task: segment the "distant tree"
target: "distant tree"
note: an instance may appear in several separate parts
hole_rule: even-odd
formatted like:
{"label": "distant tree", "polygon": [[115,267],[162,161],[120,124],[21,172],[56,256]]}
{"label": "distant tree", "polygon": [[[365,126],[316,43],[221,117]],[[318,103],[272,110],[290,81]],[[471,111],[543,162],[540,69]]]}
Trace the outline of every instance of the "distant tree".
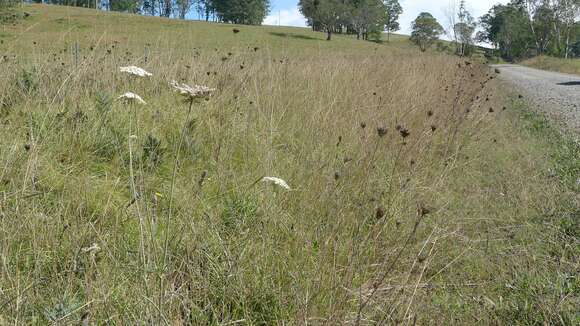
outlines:
{"label": "distant tree", "polygon": [[541,55],[547,52],[547,49],[552,39],[554,31],[554,27],[556,23],[556,19],[554,10],[548,2],[544,2],[535,8],[532,19],[533,32],[535,39],[537,55]]}
{"label": "distant tree", "polygon": [[54,4],[57,5],[72,6],[88,8],[95,8],[96,2],[95,4],[95,0],[45,0],[44,3]]}
{"label": "distant tree", "polygon": [[187,14],[191,9],[193,5],[193,0],[175,0],[179,19],[185,19],[185,18]]}
{"label": "distant tree", "polygon": [[385,9],[381,0],[351,0],[346,9],[346,14],[351,27],[357,32],[357,39],[367,40],[370,33],[375,33],[373,34],[380,33],[383,29],[383,25],[385,18]]}
{"label": "distant tree", "polygon": [[320,4],[320,0],[299,0],[298,5],[299,10],[306,19],[309,26],[311,26],[314,31],[318,31],[322,29],[316,21],[316,16],[319,4]]}
{"label": "distant tree", "polygon": [[200,17],[202,17],[207,21],[208,21],[215,11],[212,0],[196,0],[195,7]]}
{"label": "distant tree", "polygon": [[221,21],[238,24],[243,24],[258,25],[262,23],[269,11],[269,0],[212,0],[212,7]]}
{"label": "distant tree", "polygon": [[571,43],[580,41],[580,0],[557,0],[555,12],[556,12],[557,20],[559,22],[557,34],[559,53],[564,52],[563,56],[567,58],[571,55]]}
{"label": "distant tree", "polygon": [[340,0],[317,0],[319,1],[316,8],[313,19],[316,23],[320,25],[321,29],[327,33],[327,40],[330,41],[332,37],[332,33],[340,27],[345,20],[345,13],[347,12],[347,8],[344,2]]}
{"label": "distant tree", "polygon": [[385,28],[384,28],[387,33],[387,41],[390,41],[390,33],[400,30],[400,26],[398,21],[400,15],[404,12],[398,0],[384,0],[385,12]]}
{"label": "distant tree", "polygon": [[463,56],[469,55],[472,51],[474,42],[473,35],[477,26],[474,19],[467,9],[466,7],[465,0],[461,0],[458,11],[458,18],[457,22],[454,27],[454,34],[458,43],[457,52],[458,55]]}
{"label": "distant tree", "polygon": [[112,11],[126,12],[131,13],[136,13],[140,12],[140,5],[138,0],[109,0],[108,3],[108,9]]}
{"label": "distant tree", "polygon": [[520,4],[514,2],[506,5],[496,5],[492,7],[488,13],[480,18],[480,24],[482,31],[478,33],[476,39],[480,42],[484,42],[489,43],[500,51],[500,56],[507,60],[524,57],[529,54],[530,49],[534,47],[535,39],[530,28],[531,24],[525,8]]}
{"label": "distant tree", "polygon": [[426,51],[439,37],[444,31],[443,27],[439,24],[437,20],[429,13],[423,12],[416,18],[412,24],[412,31],[410,39],[413,43],[417,44],[420,47],[421,51]]}
{"label": "distant tree", "polygon": [[4,8],[8,8],[13,7],[20,3],[22,1],[20,0],[0,0],[0,9]]}

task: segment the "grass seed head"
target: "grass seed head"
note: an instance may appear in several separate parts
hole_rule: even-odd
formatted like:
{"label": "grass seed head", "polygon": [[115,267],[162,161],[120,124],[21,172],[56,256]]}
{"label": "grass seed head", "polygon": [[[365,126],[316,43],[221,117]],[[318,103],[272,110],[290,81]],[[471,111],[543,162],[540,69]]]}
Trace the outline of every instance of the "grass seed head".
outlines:
{"label": "grass seed head", "polygon": [[383,127],[379,127],[378,129],[377,127],[377,132],[379,137],[384,137],[387,133],[387,128]]}

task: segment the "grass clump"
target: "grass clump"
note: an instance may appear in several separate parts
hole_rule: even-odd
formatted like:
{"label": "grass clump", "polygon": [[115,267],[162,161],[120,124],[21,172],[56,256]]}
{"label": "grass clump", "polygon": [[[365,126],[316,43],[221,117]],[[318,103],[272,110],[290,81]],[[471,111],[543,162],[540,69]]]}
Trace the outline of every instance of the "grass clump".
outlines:
{"label": "grass clump", "polygon": [[522,64],[528,66],[539,69],[560,72],[564,73],[580,75],[580,59],[576,58],[565,59],[546,56],[539,56],[523,61]]}

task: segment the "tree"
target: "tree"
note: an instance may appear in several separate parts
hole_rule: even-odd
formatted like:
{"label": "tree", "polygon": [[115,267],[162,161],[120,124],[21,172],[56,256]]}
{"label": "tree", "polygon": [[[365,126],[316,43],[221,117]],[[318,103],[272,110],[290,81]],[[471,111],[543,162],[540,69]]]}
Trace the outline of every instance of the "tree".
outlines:
{"label": "tree", "polygon": [[385,14],[385,28],[384,28],[387,33],[387,41],[390,41],[390,33],[400,30],[400,26],[398,22],[400,15],[404,12],[398,0],[384,0]]}
{"label": "tree", "polygon": [[532,24],[525,8],[519,3],[513,2],[506,5],[496,5],[490,9],[488,13],[480,18],[480,24],[483,30],[478,33],[477,40],[481,42],[486,42],[491,44],[500,51],[501,57],[507,60],[524,57],[529,55],[530,49],[534,48],[535,42],[535,38],[531,31],[530,27]]}
{"label": "tree", "polygon": [[13,7],[15,6],[21,2],[20,0],[0,0],[0,8],[6,8]]}
{"label": "tree", "polygon": [[320,4],[320,0],[299,0],[298,5],[299,9],[302,14],[307,20],[307,24],[312,27],[313,31],[317,31],[321,30],[320,25],[315,20],[319,4]]}
{"label": "tree", "polygon": [[212,7],[220,20],[219,21],[237,24],[241,24],[258,25],[262,23],[269,11],[269,0],[212,0]]}
{"label": "tree", "polygon": [[469,55],[473,48],[473,35],[477,26],[472,16],[469,12],[466,7],[465,0],[461,0],[459,7],[458,14],[458,22],[454,26],[454,35],[456,36],[456,40],[459,45],[457,49],[457,54],[461,56]]}
{"label": "tree", "polygon": [[109,0],[108,2],[108,6],[109,10],[114,11],[133,13],[138,13],[140,10],[139,4],[138,0]]}
{"label": "tree", "polygon": [[189,12],[193,4],[193,1],[191,0],[176,0],[176,5],[178,13],[178,17],[181,19],[185,19],[186,14]]}
{"label": "tree", "polygon": [[196,0],[195,8],[198,13],[200,17],[204,17],[206,21],[209,21],[210,16],[215,13],[215,9],[214,9],[212,0]]}
{"label": "tree", "polygon": [[313,10],[311,19],[323,30],[327,33],[327,40],[330,41],[332,37],[332,33],[338,28],[341,28],[341,23],[345,22],[345,13],[347,12],[347,8],[344,2],[340,0],[315,0],[313,3]]}
{"label": "tree", "polygon": [[[557,5],[556,14],[559,19],[557,20],[561,21],[562,28],[561,28],[563,36],[565,46],[564,47],[564,57],[568,58],[572,49],[571,47],[571,43],[573,40],[580,41],[580,31],[578,27],[578,21],[580,21],[580,0],[558,0]],[[559,36],[559,40],[561,39]]]}
{"label": "tree", "polygon": [[347,13],[351,25],[357,34],[357,39],[367,40],[370,33],[376,33],[382,31],[385,13],[385,9],[381,0],[351,0]]}
{"label": "tree", "polygon": [[58,5],[72,6],[88,8],[95,8],[96,2],[95,4],[95,0],[48,0],[44,2],[46,3]]}
{"label": "tree", "polygon": [[439,23],[430,13],[423,12],[416,18],[412,24],[412,31],[410,39],[413,43],[417,44],[420,47],[421,51],[426,51],[439,37],[444,31],[443,27]]}

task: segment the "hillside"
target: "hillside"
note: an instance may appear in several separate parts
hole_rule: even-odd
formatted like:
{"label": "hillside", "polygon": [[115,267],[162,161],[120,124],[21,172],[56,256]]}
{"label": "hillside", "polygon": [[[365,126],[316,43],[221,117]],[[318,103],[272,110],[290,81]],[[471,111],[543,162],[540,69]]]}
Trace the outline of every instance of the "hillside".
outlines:
{"label": "hillside", "polygon": [[[401,38],[389,44],[374,44],[342,35],[327,43],[325,35],[298,28],[256,27],[180,21],[63,7],[34,5],[22,8],[31,15],[18,23],[1,26],[0,48],[0,324],[208,324],[217,325],[330,324],[573,324],[578,306],[578,183],[574,162],[578,148],[540,118],[526,110],[525,101],[501,88],[489,67],[436,52],[422,53]],[[189,101],[169,85],[172,81],[215,88],[213,95]],[[121,73],[120,66],[136,65],[153,74],[148,78]],[[119,99],[126,92],[137,93],[147,104]],[[282,178],[288,185],[271,182],[263,177]]]}

